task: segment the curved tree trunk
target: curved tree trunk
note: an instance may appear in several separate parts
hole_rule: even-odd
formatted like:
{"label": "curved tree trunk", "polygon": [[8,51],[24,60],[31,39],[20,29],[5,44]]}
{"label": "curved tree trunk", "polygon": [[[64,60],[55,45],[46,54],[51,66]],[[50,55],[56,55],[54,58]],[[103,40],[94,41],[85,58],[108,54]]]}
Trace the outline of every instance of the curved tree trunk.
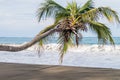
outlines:
{"label": "curved tree trunk", "polygon": [[5,45],[0,45],[0,51],[8,51],[15,52],[24,50],[30,47],[36,43],[41,39],[56,31],[56,29],[52,29],[42,34],[40,34],[40,33],[33,38],[34,39],[29,42],[25,44],[19,46],[15,46]]}

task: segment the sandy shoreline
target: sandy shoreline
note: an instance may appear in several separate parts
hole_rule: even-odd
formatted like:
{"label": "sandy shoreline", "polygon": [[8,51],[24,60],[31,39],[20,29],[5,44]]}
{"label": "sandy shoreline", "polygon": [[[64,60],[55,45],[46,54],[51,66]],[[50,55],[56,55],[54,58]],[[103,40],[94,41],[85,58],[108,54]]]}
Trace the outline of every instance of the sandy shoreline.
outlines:
{"label": "sandy shoreline", "polygon": [[0,80],[120,80],[120,70],[118,69],[102,68],[94,68],[80,67],[76,67],[60,66],[56,66],[48,65],[50,66],[44,65],[32,65],[20,64],[4,63],[0,63]]}

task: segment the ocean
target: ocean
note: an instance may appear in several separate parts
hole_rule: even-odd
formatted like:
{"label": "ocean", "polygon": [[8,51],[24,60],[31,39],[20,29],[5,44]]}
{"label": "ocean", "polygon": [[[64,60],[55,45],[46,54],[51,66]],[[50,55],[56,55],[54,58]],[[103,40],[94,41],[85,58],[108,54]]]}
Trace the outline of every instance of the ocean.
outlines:
{"label": "ocean", "polygon": [[[116,45],[115,47],[110,45],[101,46],[103,47],[97,45],[97,38],[93,37],[84,37],[80,43],[83,44],[78,46],[70,47],[65,55],[64,54],[63,63],[61,64],[59,64],[59,60],[60,56],[59,53],[60,53],[58,45],[56,44],[57,40],[57,38],[53,38],[49,40],[47,44],[44,45],[44,48],[41,48],[36,44],[29,48],[25,50],[18,52],[14,52],[0,51],[0,62],[9,63],[16,63],[29,64],[46,65],[61,65],[66,66],[89,67],[109,68],[111,68],[120,69],[120,37],[114,37],[114,41],[115,41]],[[12,43],[15,47],[16,45],[18,46],[25,43],[30,41],[33,38],[21,37],[0,37],[0,44],[6,44],[11,45]],[[39,49],[41,50],[39,55],[38,53]]]}
{"label": "ocean", "polygon": [[[33,38],[31,37],[0,37],[0,44],[20,44],[31,41]],[[98,44],[98,39],[95,37],[83,37],[83,38],[80,42],[79,40],[80,44],[87,44],[91,45],[94,44]],[[57,37],[53,37],[55,38],[50,38],[47,42],[47,44],[53,43],[57,43]],[[114,40],[116,45],[120,45],[120,37],[115,37],[113,38]]]}

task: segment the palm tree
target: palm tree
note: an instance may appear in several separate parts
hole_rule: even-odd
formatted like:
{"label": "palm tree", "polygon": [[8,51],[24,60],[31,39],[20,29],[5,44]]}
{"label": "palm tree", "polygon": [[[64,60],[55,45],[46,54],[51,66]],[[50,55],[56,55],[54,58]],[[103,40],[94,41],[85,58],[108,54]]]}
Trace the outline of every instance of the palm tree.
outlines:
{"label": "palm tree", "polygon": [[[20,51],[25,49],[29,47],[38,42],[42,46],[46,40],[46,39],[48,40],[50,35],[51,37],[52,35],[57,33],[59,37],[58,38],[58,42],[60,45],[60,57],[61,63],[63,58],[63,57],[69,47],[73,45],[79,45],[79,40],[82,39],[82,35],[81,32],[83,31],[88,32],[86,31],[90,30],[96,33],[98,37],[98,42],[102,44],[106,44],[108,42],[113,45],[115,44],[113,38],[112,38],[110,29],[104,24],[98,21],[101,17],[105,17],[109,22],[114,22],[114,21],[118,23],[120,22],[117,14],[115,11],[108,7],[97,7],[99,8],[94,7],[93,2],[92,0],[88,0],[83,6],[79,6],[76,2],[67,3],[69,4],[65,7],[64,7],[53,0],[45,0],[45,2],[41,3],[41,5],[39,9],[38,10],[38,14],[37,14],[39,22],[41,19],[45,19],[49,17],[51,17],[55,19],[54,24],[51,25],[47,27],[38,34],[32,41],[25,44],[17,47],[13,46],[4,45],[0,45],[0,50],[3,51]],[[74,41],[75,39],[75,43]]]}

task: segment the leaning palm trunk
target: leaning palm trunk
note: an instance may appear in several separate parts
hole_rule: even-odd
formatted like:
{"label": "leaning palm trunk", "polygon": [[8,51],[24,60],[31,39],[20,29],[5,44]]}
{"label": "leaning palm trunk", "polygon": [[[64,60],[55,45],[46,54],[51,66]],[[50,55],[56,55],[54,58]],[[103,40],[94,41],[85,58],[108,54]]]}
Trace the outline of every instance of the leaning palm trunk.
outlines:
{"label": "leaning palm trunk", "polygon": [[18,46],[4,45],[0,45],[0,51],[8,51],[15,52],[24,50],[30,47],[36,43],[40,41],[40,39],[41,39],[49,35],[50,34],[51,34],[57,30],[58,29],[52,29],[42,34],[39,33],[39,34],[35,36],[35,38],[31,41],[25,44]]}

